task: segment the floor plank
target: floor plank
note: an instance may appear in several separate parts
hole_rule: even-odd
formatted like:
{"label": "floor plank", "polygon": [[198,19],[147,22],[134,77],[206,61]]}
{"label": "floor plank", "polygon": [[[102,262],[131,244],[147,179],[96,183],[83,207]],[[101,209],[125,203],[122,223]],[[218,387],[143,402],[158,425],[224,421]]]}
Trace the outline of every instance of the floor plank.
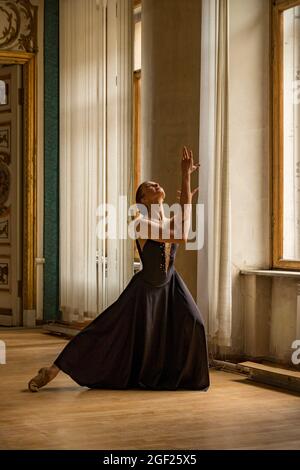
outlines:
{"label": "floor plank", "polygon": [[5,341],[7,348],[7,364],[0,366],[0,449],[208,449],[300,449],[300,415],[299,398],[297,394],[250,382],[242,376],[221,371],[211,371],[211,386],[208,392],[188,391],[163,392],[143,390],[91,390],[77,385],[66,375],[61,373],[50,385],[34,395],[27,391],[27,382],[36,372],[38,368],[52,362],[65,344],[66,340],[46,334],[39,330],[0,329],[0,340]]}
{"label": "floor plank", "polygon": [[300,371],[297,371],[275,365],[261,363],[257,363],[249,361],[245,361],[247,362],[242,362],[238,364],[240,365],[249,368],[271,373],[289,377],[292,377],[300,381]]}

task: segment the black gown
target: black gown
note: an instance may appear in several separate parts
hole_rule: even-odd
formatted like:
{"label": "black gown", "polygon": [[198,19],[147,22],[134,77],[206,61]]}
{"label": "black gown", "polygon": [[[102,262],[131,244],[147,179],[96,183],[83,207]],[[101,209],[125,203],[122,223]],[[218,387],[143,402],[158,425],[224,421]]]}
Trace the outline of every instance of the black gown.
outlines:
{"label": "black gown", "polygon": [[175,267],[174,262],[178,243],[161,243],[155,240],[147,239],[142,250],[140,243],[136,241],[143,268],[134,275],[117,300],[107,308],[73,338],[67,344],[53,363],[80,385],[92,388],[107,388],[111,389],[142,388],[161,390],[174,390],[178,389],[207,390],[209,386],[209,374],[206,335],[202,316],[190,292]]}

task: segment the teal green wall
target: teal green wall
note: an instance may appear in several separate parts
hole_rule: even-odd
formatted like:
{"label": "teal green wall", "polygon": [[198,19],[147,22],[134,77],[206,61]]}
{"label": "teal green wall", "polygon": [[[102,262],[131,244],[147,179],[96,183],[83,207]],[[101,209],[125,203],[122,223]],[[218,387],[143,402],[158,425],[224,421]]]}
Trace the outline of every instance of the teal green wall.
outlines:
{"label": "teal green wall", "polygon": [[44,207],[44,255],[45,259],[44,272],[44,320],[48,321],[58,319],[59,309],[59,0],[45,0],[44,21],[44,108],[45,115],[44,126],[44,135],[45,143],[44,154],[45,158],[44,167],[44,186],[45,190]]}

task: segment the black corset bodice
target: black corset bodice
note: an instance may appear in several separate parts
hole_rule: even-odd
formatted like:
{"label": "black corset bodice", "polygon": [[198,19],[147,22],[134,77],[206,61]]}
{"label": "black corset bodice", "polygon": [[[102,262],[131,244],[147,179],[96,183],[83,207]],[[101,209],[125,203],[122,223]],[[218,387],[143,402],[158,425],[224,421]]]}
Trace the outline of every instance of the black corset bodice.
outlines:
{"label": "black corset bodice", "polygon": [[155,240],[147,239],[142,249],[138,239],[136,241],[142,264],[142,270],[140,273],[141,278],[146,282],[154,286],[159,286],[167,283],[170,279],[175,268],[174,263],[177,249],[179,244],[178,243],[160,242]]}

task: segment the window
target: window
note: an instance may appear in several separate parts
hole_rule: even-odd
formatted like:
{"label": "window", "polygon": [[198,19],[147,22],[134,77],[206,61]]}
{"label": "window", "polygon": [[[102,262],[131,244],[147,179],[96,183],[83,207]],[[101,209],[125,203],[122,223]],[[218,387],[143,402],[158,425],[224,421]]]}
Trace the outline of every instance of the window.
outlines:
{"label": "window", "polygon": [[274,268],[293,269],[300,269],[300,0],[276,0],[273,5],[273,138],[273,264]]}

